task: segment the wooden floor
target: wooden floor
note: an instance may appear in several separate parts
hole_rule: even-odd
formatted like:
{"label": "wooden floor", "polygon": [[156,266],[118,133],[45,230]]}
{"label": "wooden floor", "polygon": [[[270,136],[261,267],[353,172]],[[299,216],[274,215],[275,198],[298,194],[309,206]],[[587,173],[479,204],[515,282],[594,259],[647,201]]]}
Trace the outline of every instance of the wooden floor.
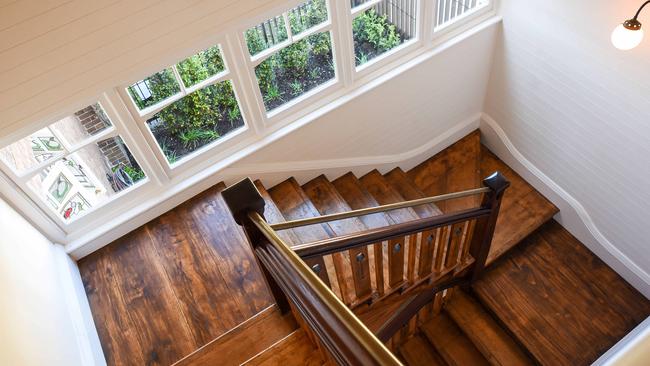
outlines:
{"label": "wooden floor", "polygon": [[[500,170],[512,183],[504,198],[489,259],[493,268],[475,288],[475,296],[505,329],[542,364],[582,364],[595,359],[650,313],[648,302],[555,222],[547,223],[558,209],[506,165],[480,144],[480,134],[475,132],[409,171],[394,170],[384,175],[374,170],[360,178],[349,173],[331,182],[322,176],[302,185],[291,178],[266,191],[260,183],[256,182],[267,203],[265,215],[270,222],[349,210],[478,187],[481,178]],[[233,221],[220,193],[226,187],[217,185],[80,261],[79,266],[108,365],[170,365],[182,359],[179,365],[237,364],[250,359],[250,364],[270,364],[285,357],[287,350],[277,348],[277,354],[256,355],[262,348],[280,341],[295,346],[296,352],[310,359],[312,350],[302,344],[305,335],[293,333],[295,324],[268,309],[272,302],[243,232]],[[378,214],[280,232],[285,241],[296,244],[457,210],[477,204],[476,199],[470,198]],[[358,307],[355,311],[372,330],[400,304],[389,297],[379,311]],[[414,359],[429,359],[435,356],[410,352],[408,347],[422,345],[426,337],[422,336],[410,343],[404,352]],[[333,291],[343,297],[366,290],[342,283]],[[239,344],[238,358],[228,356],[221,345]],[[469,322],[461,322],[451,308],[449,314],[465,332],[473,334]],[[263,332],[264,324],[279,324],[273,332]],[[440,352],[448,363],[454,355]],[[264,342],[255,343],[255,334],[264,337]],[[255,321],[247,320],[260,312]]]}
{"label": "wooden floor", "polygon": [[271,305],[271,299],[244,236],[232,219],[219,194],[224,185],[218,185],[82,260],[78,263],[108,365],[170,365]]}
{"label": "wooden floor", "polygon": [[553,219],[530,236],[507,256],[494,265],[474,287],[477,296],[504,324],[540,363],[546,365],[589,365],[617,342],[650,314],[650,302],[591,252]]}

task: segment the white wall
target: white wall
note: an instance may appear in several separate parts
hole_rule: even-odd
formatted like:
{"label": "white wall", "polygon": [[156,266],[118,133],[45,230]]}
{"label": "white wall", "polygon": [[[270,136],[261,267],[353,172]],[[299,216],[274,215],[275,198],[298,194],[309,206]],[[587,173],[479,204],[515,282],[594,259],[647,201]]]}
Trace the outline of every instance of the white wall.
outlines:
{"label": "white wall", "polygon": [[[484,110],[503,130],[517,150],[529,161],[573,198],[584,208],[587,223],[592,225],[586,232],[597,239],[576,235],[648,296],[650,292],[650,252],[647,247],[650,234],[647,211],[650,206],[650,82],[650,41],[646,41],[636,50],[625,52],[616,50],[609,41],[610,33],[617,24],[633,16],[641,1],[579,0],[573,1],[549,0],[501,0],[501,13],[504,17],[502,34],[498,39]],[[573,224],[568,226],[576,233],[585,232]],[[641,20],[650,21],[650,12],[646,11]]]}
{"label": "white wall", "polygon": [[80,308],[88,309],[86,297],[78,298],[75,292],[80,290],[81,281],[77,272],[75,277],[76,266],[65,253],[62,246],[52,244],[2,200],[0,201],[0,273],[0,365],[40,366],[44,365],[63,366],[100,365],[105,364],[94,326],[87,324],[88,318],[81,321]]}

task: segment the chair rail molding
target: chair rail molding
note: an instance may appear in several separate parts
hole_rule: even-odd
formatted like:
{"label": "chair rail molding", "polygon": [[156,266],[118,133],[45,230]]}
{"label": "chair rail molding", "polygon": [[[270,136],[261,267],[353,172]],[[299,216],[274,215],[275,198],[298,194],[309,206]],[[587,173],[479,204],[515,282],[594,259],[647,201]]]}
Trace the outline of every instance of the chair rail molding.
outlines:
{"label": "chair rail molding", "polygon": [[560,223],[599,257],[646,297],[650,299],[650,274],[624,253],[617,248],[599,229],[584,206],[568,192],[538,168],[519,151],[496,120],[486,113],[483,113],[480,121],[483,143],[501,159],[556,205],[561,211],[554,217]]}

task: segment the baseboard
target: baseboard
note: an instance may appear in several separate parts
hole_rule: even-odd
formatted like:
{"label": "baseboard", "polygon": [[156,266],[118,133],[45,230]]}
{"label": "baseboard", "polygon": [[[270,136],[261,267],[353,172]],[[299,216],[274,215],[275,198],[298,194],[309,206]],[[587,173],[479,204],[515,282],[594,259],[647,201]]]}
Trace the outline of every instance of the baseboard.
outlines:
{"label": "baseboard", "polygon": [[106,366],[106,362],[98,335],[92,316],[86,293],[83,284],[77,265],[65,251],[63,246],[54,243],[55,249],[55,256],[57,264],[59,277],[63,294],[62,295],[66,302],[66,306],[75,332],[75,338],[79,353],[80,365],[89,366]]}
{"label": "baseboard", "polygon": [[453,127],[422,145],[408,151],[392,155],[364,156],[347,158],[271,163],[250,164],[238,166],[234,168],[227,168],[221,173],[227,185],[246,176],[256,179],[260,179],[268,188],[289,177],[294,177],[300,183],[306,182],[322,174],[326,175],[330,179],[334,179],[350,171],[359,176],[363,175],[372,170],[376,169],[384,173],[396,167],[408,170],[430,157],[445,149],[473,131],[479,128],[482,113],[477,113],[453,125]]}
{"label": "baseboard", "polygon": [[556,205],[561,210],[556,218],[563,226],[599,257],[646,297],[650,299],[650,275],[621,251],[609,240],[600,231],[585,208],[581,203],[523,156],[508,137],[505,132],[495,120],[483,112],[481,119],[480,127],[484,144],[527,181]]}

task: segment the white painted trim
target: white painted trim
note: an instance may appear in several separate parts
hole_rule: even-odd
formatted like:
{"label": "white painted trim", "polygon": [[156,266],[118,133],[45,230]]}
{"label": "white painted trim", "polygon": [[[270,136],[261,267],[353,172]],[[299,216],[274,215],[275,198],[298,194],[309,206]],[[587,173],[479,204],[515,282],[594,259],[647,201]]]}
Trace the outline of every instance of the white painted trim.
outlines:
{"label": "white painted trim", "polygon": [[227,176],[252,175],[257,175],[269,173],[282,173],[288,176],[299,172],[317,170],[324,174],[331,169],[346,168],[352,171],[358,168],[370,167],[374,169],[383,166],[413,167],[427,158],[443,150],[466,135],[479,128],[481,113],[471,116],[456,124],[451,129],[420,146],[408,151],[396,154],[347,158],[271,163],[251,164],[241,165],[235,168],[227,168],[222,173]]}
{"label": "white painted trim", "polygon": [[65,252],[64,247],[58,244],[53,244],[55,247],[55,259],[58,269],[57,273],[61,284],[62,293],[62,297],[66,303],[66,307],[75,333],[75,338],[79,353],[79,357],[81,361],[80,365],[89,366],[106,366],[106,362],[98,335],[92,316],[87,297],[78,268],[75,263]]}
{"label": "white painted trim", "polygon": [[646,365],[647,363],[648,345],[650,337],[650,317],[648,317],[617,343],[594,362],[591,366],[606,366],[623,365],[627,366],[642,365]]}
{"label": "white painted trim", "polygon": [[541,171],[522,154],[517,149],[497,122],[487,114],[483,112],[481,120],[481,129],[484,143],[507,164],[556,205],[560,208],[560,214],[556,215],[557,220],[593,252],[648,298],[650,298],[650,275],[620,250],[602,234],[583,205],[569,193]]}

